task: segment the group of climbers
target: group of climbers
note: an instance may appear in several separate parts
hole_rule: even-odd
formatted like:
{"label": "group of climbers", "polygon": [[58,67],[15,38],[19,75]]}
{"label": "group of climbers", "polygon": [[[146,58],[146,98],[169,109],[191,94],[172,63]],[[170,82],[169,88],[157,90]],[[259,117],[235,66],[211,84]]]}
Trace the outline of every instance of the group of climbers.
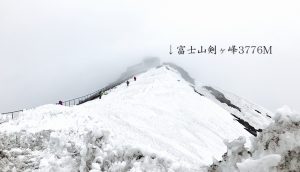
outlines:
{"label": "group of climbers", "polygon": [[[100,91],[99,94],[99,98],[100,100],[103,94],[103,91]],[[128,87],[130,83],[130,82],[127,80],[126,83]],[[133,78],[135,82],[137,80],[138,79],[134,76]]]}
{"label": "group of climbers", "polygon": [[[129,86],[129,82],[130,83],[127,79],[127,83],[126,81],[127,86]],[[136,81],[136,77],[134,75],[134,81]]]}
{"label": "group of climbers", "polygon": [[[103,91],[100,91],[99,94],[99,98],[100,100],[103,94]],[[130,82],[128,80],[127,79],[126,83],[128,87]],[[63,102],[60,100],[58,104],[61,105],[63,105]],[[135,82],[137,80],[138,79],[134,76],[133,78]]]}

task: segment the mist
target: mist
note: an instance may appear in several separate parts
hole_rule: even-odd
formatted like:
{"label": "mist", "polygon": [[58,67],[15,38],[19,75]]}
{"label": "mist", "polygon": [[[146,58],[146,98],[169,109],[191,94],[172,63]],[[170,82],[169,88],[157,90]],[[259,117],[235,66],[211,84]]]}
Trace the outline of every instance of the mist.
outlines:
{"label": "mist", "polygon": [[[0,0],[0,112],[10,111],[38,106],[78,97],[95,91],[118,79],[123,72],[130,66],[137,64],[147,57],[155,57],[160,58],[161,62],[171,62],[180,66],[188,72],[197,82],[218,87],[252,101],[273,111],[281,106],[286,104],[299,111],[300,103],[300,81],[297,75],[300,71],[300,55],[298,46],[300,39],[300,7],[297,1],[275,1],[267,0],[263,1],[255,0],[250,2],[233,0],[221,1],[198,1],[194,0],[176,1],[114,0],[106,1],[52,0],[54,1],[38,0],[19,1],[15,0]],[[175,47],[181,45],[189,46],[214,45],[227,47],[233,45],[260,45],[273,46],[273,55],[187,55],[169,54],[170,45]]]}

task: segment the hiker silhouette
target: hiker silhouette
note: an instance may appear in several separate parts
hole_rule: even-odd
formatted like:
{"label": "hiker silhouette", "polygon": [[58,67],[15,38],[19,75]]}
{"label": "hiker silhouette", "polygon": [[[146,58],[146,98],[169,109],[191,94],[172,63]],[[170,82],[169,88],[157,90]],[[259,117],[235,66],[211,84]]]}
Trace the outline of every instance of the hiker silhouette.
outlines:
{"label": "hiker silhouette", "polygon": [[102,92],[101,90],[99,93],[99,99],[101,99],[103,93]]}

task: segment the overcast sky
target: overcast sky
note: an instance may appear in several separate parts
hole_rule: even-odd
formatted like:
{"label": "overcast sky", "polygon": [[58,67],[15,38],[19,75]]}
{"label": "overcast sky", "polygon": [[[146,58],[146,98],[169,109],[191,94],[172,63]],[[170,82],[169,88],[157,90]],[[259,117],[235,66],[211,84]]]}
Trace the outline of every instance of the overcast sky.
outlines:
{"label": "overcast sky", "polygon": [[[299,111],[300,107],[300,66],[299,46],[300,36],[300,5],[298,1],[254,0],[250,1],[238,0],[212,0],[208,1],[194,0],[179,1],[175,0],[71,0],[0,0],[0,111],[3,112],[26,108],[73,98],[96,90],[115,80],[128,66],[139,62],[146,57],[159,57],[163,61],[169,61],[177,63],[185,69],[196,79],[202,83],[215,86],[234,93],[272,110],[286,104]],[[221,47],[227,47],[231,45],[260,45],[273,46],[273,55],[183,55],[169,54],[169,46],[185,45],[198,47],[202,45],[207,46],[212,44]]]}

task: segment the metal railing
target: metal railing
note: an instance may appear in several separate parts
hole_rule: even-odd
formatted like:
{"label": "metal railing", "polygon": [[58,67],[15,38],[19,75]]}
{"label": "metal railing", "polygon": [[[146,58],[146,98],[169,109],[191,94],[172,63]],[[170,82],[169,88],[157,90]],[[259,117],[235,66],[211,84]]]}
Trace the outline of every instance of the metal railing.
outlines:
{"label": "metal railing", "polygon": [[18,110],[16,111],[10,112],[0,113],[3,115],[11,115],[12,120],[14,118],[14,114],[19,114],[19,113],[24,111],[22,110]]}
{"label": "metal railing", "polygon": [[[78,97],[73,99],[67,100],[62,102],[62,105],[66,106],[70,106],[79,105],[85,102],[87,102],[86,100],[91,98],[92,97],[96,96],[94,95],[99,95],[99,94],[102,89],[100,90],[98,90],[92,93],[88,94],[84,96]],[[16,114],[20,114],[18,113],[25,111],[23,110],[18,110],[16,111],[1,113],[1,115],[11,116],[11,119],[13,119]],[[58,104],[60,103],[55,103]],[[1,125],[1,120],[0,123]]]}
{"label": "metal railing", "polygon": [[[83,102],[87,102],[85,100],[89,99],[89,98],[94,96],[95,95],[99,95],[99,94],[101,90],[97,90],[99,91],[96,91],[92,93],[88,94],[84,96],[78,97],[73,99],[67,100],[62,102],[62,105],[66,106],[70,106],[79,105],[83,103]],[[59,104],[58,102],[57,104]]]}
{"label": "metal railing", "polygon": [[[127,79],[123,79],[123,80],[112,83],[109,85],[103,88],[92,93],[88,94],[84,96],[83,96],[68,100],[62,102],[62,105],[71,107],[69,106],[79,105],[84,103],[95,99],[99,97],[101,92],[103,93],[114,88],[119,85],[126,81],[128,78]],[[23,110],[19,110],[15,111],[2,113],[0,114],[3,115],[11,116],[12,120],[14,118],[14,114],[20,114],[18,113],[25,111]],[[2,123],[0,120],[0,124]],[[60,103],[55,103],[58,104]]]}

